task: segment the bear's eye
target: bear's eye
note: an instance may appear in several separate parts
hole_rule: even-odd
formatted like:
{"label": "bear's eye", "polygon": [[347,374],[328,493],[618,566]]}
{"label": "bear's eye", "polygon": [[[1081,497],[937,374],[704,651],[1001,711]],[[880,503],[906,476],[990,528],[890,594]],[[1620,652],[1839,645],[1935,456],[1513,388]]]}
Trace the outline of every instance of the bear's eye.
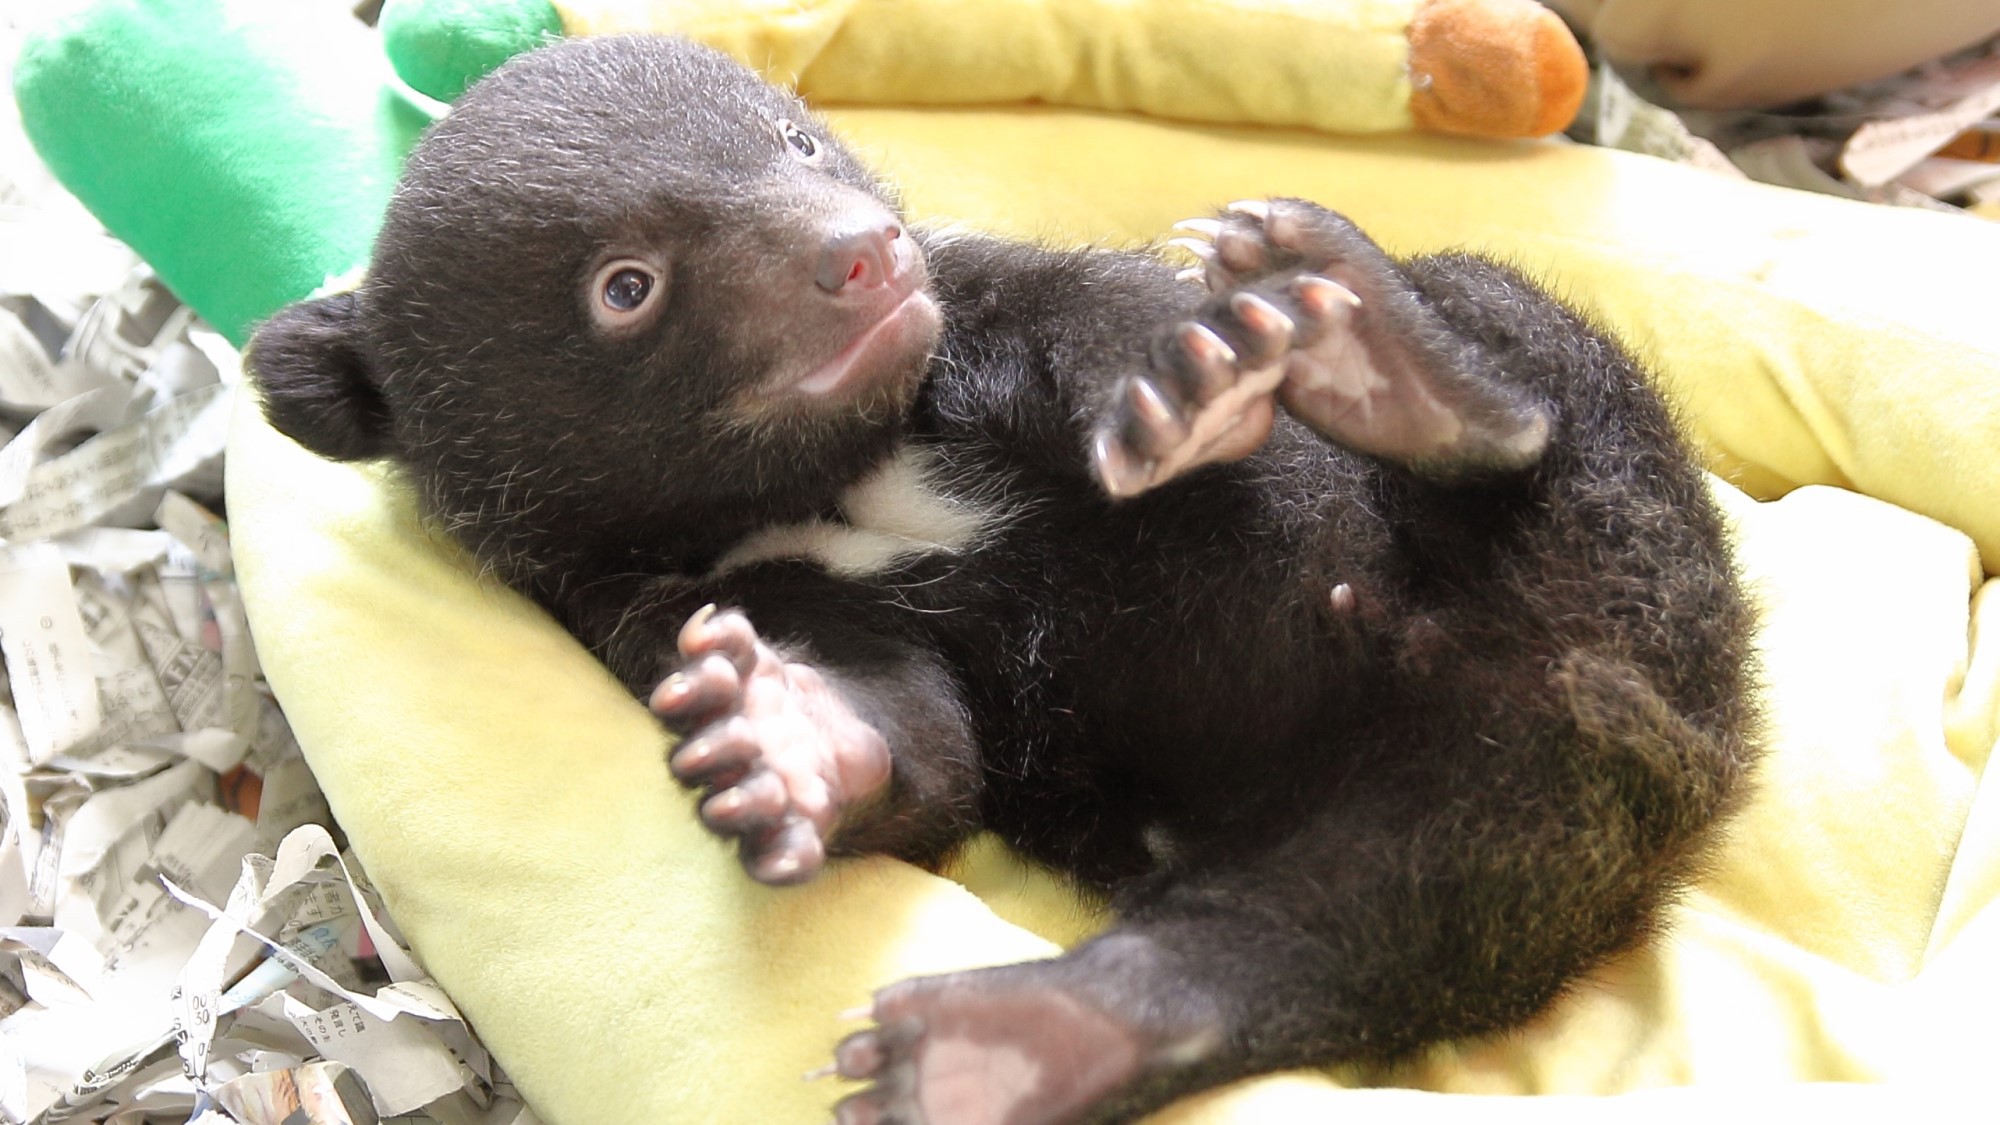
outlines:
{"label": "bear's eye", "polygon": [[618,271],[606,282],[603,299],[607,307],[617,312],[633,312],[640,308],[650,294],[654,281],[650,274],[642,270],[628,267]]}
{"label": "bear's eye", "polygon": [[820,146],[816,139],[789,121],[781,121],[779,125],[780,131],[787,144],[792,148],[799,158],[808,162],[816,162],[820,155]]}
{"label": "bear's eye", "polygon": [[592,318],[602,329],[619,330],[649,320],[648,313],[659,304],[665,287],[663,272],[651,262],[629,258],[611,261],[593,274],[588,297]]}

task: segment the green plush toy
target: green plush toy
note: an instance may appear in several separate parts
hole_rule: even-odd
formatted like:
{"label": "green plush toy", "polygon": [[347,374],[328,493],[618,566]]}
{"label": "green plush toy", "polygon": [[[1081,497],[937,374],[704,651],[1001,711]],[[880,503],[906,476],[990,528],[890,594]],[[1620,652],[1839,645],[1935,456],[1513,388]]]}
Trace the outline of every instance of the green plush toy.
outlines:
{"label": "green plush toy", "polygon": [[108,0],[73,9],[29,39],[16,65],[16,90],[25,129],[51,170],[114,233],[142,255],[178,295],[239,346],[257,321],[364,262],[406,152],[435,113],[397,84],[374,34],[325,5],[293,5],[277,20],[264,0]]}
{"label": "green plush toy", "polygon": [[561,15],[549,0],[386,0],[379,19],[383,51],[408,86],[443,101],[453,100],[466,86],[517,53],[565,32]]}

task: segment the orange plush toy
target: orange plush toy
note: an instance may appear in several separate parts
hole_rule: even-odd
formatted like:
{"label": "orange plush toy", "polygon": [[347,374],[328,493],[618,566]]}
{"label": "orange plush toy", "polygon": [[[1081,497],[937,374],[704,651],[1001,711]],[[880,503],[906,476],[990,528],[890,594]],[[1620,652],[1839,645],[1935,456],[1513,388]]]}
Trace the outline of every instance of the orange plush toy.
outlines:
{"label": "orange plush toy", "polygon": [[1425,0],[1417,8],[1410,25],[1411,116],[1418,126],[1438,132],[1491,137],[1538,137],[1565,129],[1576,114],[1587,86],[1588,68],[1577,41],[1557,15],[1532,0]]}

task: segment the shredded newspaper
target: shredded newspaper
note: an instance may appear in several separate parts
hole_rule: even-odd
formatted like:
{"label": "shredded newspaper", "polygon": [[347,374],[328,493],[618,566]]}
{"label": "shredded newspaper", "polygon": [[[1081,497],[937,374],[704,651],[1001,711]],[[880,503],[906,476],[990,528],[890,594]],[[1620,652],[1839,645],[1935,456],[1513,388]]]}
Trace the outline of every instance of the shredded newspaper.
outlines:
{"label": "shredded newspaper", "polygon": [[530,1125],[534,1119],[448,999],[409,953],[340,835],[260,670],[233,575],[219,470],[240,376],[237,355],[45,178],[9,118],[0,127],[0,415],[0,1007],[0,1121],[297,1125],[364,1125],[393,1120],[464,1125]]}
{"label": "shredded newspaper", "polygon": [[1774,110],[1710,111],[1670,109],[1644,78],[1630,76],[1600,61],[1593,73],[1590,93],[1570,135],[1577,140],[1653,155],[1759,181],[1879,203],[1964,212],[2000,220],[2000,38],[1931,62],[1905,73]]}

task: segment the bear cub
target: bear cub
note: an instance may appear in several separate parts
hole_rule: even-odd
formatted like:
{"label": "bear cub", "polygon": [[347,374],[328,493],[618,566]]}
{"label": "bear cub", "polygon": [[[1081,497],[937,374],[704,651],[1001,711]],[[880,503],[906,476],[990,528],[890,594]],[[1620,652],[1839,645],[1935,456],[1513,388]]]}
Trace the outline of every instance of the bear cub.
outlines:
{"label": "bear cub", "polygon": [[395,460],[416,484],[427,515],[552,613],[681,736],[666,765],[758,881],[811,880],[833,856],[877,852],[934,865],[981,830],[1108,897],[1117,924],[1057,959],[893,983],[831,1064],[861,1086],[834,1109],[842,1124],[1124,1121],[1190,1092],[1277,1068],[1393,1058],[1434,1042],[1515,1027],[1649,928],[1695,866],[1754,758],[1748,612],[1705,481],[1645,375],[1619,347],[1516,272],[1470,255],[1393,260],[1343,217],[1300,199],[1247,200],[1183,224],[1192,270],[1137,252],[1043,247],[905,223],[894,196],[793,98],[712,51],[670,38],[565,40],[513,60],[470,89],[411,156],[360,288],[290,306],[260,328],[249,355],[273,425],[327,458]]}

